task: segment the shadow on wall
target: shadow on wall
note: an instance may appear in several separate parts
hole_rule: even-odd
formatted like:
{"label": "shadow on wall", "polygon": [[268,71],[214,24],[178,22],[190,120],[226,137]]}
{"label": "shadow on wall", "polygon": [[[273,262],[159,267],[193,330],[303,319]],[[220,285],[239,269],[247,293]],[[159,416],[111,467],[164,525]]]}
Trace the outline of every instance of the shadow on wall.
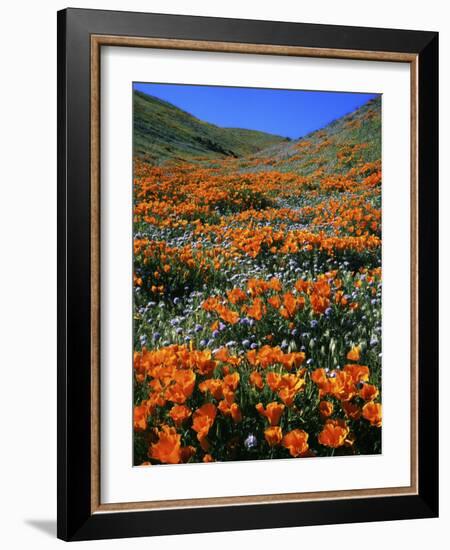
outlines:
{"label": "shadow on wall", "polygon": [[55,538],[57,529],[56,528],[56,519],[27,519],[24,523],[40,531],[45,534]]}

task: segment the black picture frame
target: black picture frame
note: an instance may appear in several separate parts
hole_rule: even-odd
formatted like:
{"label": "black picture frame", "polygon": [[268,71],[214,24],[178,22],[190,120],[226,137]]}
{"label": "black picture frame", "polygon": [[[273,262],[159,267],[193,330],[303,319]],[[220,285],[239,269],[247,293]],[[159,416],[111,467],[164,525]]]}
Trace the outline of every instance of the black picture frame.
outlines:
{"label": "black picture frame", "polygon": [[[80,540],[267,528],[436,517],[438,513],[438,76],[438,33],[430,32],[184,16],[78,9],[67,9],[58,12],[58,430],[58,537],[64,540]],[[417,55],[418,101],[417,105],[418,149],[418,336],[418,491],[416,495],[240,505],[93,513],[91,505],[91,352],[91,210],[91,150],[90,146],[91,116],[91,35],[106,35],[322,48],[350,51],[402,52]]]}

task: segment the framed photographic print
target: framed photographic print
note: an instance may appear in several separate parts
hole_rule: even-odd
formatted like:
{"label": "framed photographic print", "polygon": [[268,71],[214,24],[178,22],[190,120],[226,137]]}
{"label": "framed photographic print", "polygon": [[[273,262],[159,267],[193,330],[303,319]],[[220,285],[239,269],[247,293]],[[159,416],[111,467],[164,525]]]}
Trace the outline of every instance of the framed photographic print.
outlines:
{"label": "framed photographic print", "polygon": [[58,537],[75,540],[433,517],[438,515],[437,229],[438,37],[434,32],[395,30],[74,9],[58,12],[58,263],[59,267],[58,432]]}

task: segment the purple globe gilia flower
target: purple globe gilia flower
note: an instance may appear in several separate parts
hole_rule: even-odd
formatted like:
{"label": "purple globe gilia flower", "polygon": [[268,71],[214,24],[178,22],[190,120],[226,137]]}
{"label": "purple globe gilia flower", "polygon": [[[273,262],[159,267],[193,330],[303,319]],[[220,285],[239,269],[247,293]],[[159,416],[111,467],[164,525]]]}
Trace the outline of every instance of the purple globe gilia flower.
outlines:
{"label": "purple globe gilia flower", "polygon": [[375,346],[378,344],[378,339],[376,338],[372,338],[370,341],[370,346],[374,347]]}
{"label": "purple globe gilia flower", "polygon": [[251,349],[254,350],[252,349],[257,349],[258,345],[256,343],[252,343],[250,346]]}
{"label": "purple globe gilia flower", "polygon": [[324,313],[325,313],[326,316],[329,316],[332,312],[332,308],[328,307],[329,308],[326,308]]}
{"label": "purple globe gilia flower", "polygon": [[291,332],[291,335],[295,337],[296,335],[297,337],[298,331],[297,329],[293,329]]}
{"label": "purple globe gilia flower", "polygon": [[219,331],[223,331],[226,327],[226,325],[224,323],[220,322],[219,323]]}
{"label": "purple globe gilia flower", "polygon": [[247,348],[250,347],[251,344],[249,340],[248,339],[244,339],[242,342],[243,347]]}
{"label": "purple globe gilia flower", "polygon": [[310,324],[311,328],[313,328],[317,327],[318,323],[318,321],[313,319],[314,320],[311,320]]}
{"label": "purple globe gilia flower", "polygon": [[203,329],[202,325],[198,324],[196,324],[195,327],[195,329],[194,329],[196,333],[201,332]]}
{"label": "purple globe gilia flower", "polygon": [[219,334],[220,334],[218,330],[214,330],[212,333],[212,337],[214,338],[218,338]]}
{"label": "purple globe gilia flower", "polygon": [[153,333],[153,337],[152,335],[154,341],[156,341],[160,339],[161,338],[161,334],[158,332]]}
{"label": "purple globe gilia flower", "polygon": [[176,332],[177,335],[179,335],[183,333],[183,329],[180,327],[178,327],[175,332]]}
{"label": "purple globe gilia flower", "polygon": [[257,439],[253,434],[249,434],[247,438],[245,439],[244,444],[247,450],[250,450],[256,447],[257,445]]}

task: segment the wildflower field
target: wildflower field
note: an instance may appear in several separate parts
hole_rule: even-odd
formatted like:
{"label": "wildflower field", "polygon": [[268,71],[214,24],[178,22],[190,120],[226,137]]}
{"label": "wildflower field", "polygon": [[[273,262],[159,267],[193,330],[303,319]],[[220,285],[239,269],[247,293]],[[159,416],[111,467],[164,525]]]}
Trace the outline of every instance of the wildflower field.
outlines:
{"label": "wildflower field", "polygon": [[[251,142],[241,154],[232,154],[223,146],[210,146],[206,154],[198,154],[183,144],[182,133],[176,151],[160,141],[152,151],[141,139],[134,163],[134,465],[374,454],[381,453],[381,100],[377,98],[325,127],[298,140],[273,140],[240,134],[240,143]],[[139,97],[157,109],[158,104]]]}

